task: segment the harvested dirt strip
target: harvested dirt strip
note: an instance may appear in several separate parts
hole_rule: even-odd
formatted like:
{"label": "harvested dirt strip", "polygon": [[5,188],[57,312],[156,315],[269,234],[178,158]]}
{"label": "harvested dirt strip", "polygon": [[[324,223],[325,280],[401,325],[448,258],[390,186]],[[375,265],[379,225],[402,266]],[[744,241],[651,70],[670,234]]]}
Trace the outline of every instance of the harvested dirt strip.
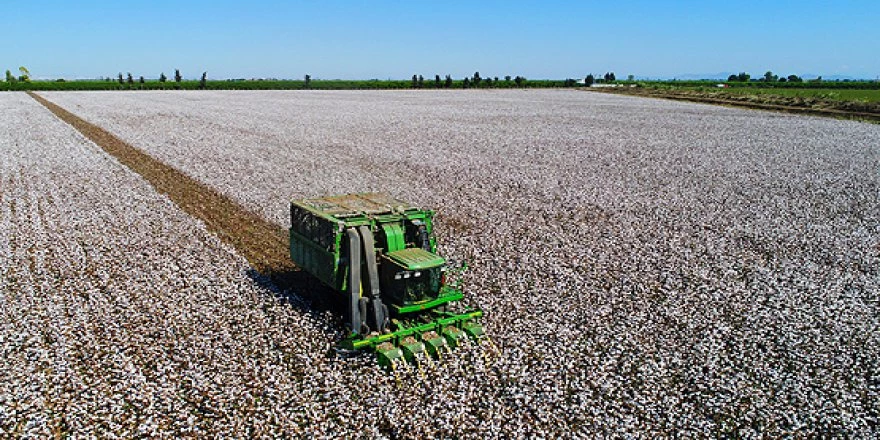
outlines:
{"label": "harvested dirt strip", "polygon": [[620,90],[604,89],[602,90],[588,90],[594,92],[672,100],[752,109],[770,111],[836,118],[841,119],[850,119],[869,122],[880,122],[880,114],[875,113],[832,109],[825,109],[753,102],[719,98],[688,95],[679,95],[671,93],[631,91],[624,89]]}
{"label": "harvested dirt strip", "polygon": [[209,231],[215,234],[224,242],[234,247],[239,254],[246,258],[252,268],[261,274],[277,279],[279,277],[285,278],[296,269],[289,257],[289,238],[285,229],[258,216],[231,199],[180,171],[148,155],[101,128],[88,122],[34,93],[28,92],[30,96],[129,168],[143,177],[159,192],[167,196],[186,213],[203,221]]}

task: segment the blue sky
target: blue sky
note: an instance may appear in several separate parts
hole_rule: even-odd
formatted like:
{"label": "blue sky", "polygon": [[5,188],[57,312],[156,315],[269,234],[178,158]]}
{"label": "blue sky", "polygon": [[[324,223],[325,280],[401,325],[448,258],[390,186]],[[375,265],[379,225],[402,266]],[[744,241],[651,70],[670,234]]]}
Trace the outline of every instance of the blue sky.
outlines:
{"label": "blue sky", "polygon": [[409,78],[415,73],[432,77],[436,73],[463,77],[478,71],[484,76],[522,75],[528,78],[561,78],[613,71],[619,76],[660,77],[742,71],[758,76],[769,69],[779,74],[803,74],[842,75],[872,79],[880,75],[880,1],[677,1],[580,2],[456,1],[315,1],[301,2],[198,0],[47,1],[19,2],[2,6],[0,25],[6,40],[0,47],[0,66],[3,70],[25,65],[38,78],[91,78],[129,72],[151,78],[180,68],[186,78],[195,78],[206,70],[210,78],[299,78],[308,73],[314,78]]}

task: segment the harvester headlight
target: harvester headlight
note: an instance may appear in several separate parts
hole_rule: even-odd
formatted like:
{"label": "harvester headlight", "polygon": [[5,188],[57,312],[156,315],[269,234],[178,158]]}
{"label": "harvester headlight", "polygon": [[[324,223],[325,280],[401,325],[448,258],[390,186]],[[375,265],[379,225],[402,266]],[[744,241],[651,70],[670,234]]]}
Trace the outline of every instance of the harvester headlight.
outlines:
{"label": "harvester headlight", "polygon": [[404,272],[403,278],[407,279],[411,277],[411,272]]}
{"label": "harvester headlight", "polygon": [[413,276],[415,277],[419,277],[421,276],[421,272],[420,271],[416,271]]}
{"label": "harvester headlight", "polygon": [[397,273],[396,273],[394,277],[396,281],[397,280],[400,280],[402,278],[402,274],[403,273],[399,272]]}

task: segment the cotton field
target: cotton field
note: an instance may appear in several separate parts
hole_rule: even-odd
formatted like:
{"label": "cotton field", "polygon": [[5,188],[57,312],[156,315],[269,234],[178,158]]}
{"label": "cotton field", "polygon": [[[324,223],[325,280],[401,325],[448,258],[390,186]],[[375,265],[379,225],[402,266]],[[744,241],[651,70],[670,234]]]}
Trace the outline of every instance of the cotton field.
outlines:
{"label": "cotton field", "polygon": [[877,436],[880,411],[880,125],[567,90],[466,90],[462,91],[56,92],[39,94],[286,229],[290,199],[376,190],[439,212],[436,225],[442,255],[469,263],[464,277],[465,302],[487,312],[483,322],[498,350],[466,346],[423,370],[384,371],[368,356],[336,357],[331,347],[342,336],[339,318],[313,304],[307,285],[277,286],[251,271],[246,260],[140,177],[24,93],[0,93],[0,242],[0,343],[5,358],[0,371],[0,437],[42,437],[68,434],[76,437],[283,436],[394,438],[589,438],[600,436]]}

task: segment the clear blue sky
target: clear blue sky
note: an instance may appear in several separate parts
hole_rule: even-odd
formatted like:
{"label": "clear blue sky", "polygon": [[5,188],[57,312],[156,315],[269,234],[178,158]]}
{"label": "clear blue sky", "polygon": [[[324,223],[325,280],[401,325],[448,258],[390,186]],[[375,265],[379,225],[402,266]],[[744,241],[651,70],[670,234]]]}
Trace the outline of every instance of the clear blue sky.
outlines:
{"label": "clear blue sky", "polygon": [[770,69],[779,74],[816,74],[874,78],[880,75],[880,0],[824,1],[813,0],[717,1],[535,2],[481,0],[473,1],[310,1],[306,2],[169,0],[67,1],[20,1],[2,6],[0,26],[6,40],[0,46],[0,68],[13,70],[24,64],[36,78],[91,78],[129,72],[151,78],[180,68],[186,78],[195,78],[206,70],[211,78],[300,78],[307,73],[316,78],[409,78],[415,73],[427,76],[450,74],[457,78],[479,71],[482,76],[522,75],[531,78],[583,77],[588,73],[616,72],[617,76],[662,77],[747,70],[755,77]]}

